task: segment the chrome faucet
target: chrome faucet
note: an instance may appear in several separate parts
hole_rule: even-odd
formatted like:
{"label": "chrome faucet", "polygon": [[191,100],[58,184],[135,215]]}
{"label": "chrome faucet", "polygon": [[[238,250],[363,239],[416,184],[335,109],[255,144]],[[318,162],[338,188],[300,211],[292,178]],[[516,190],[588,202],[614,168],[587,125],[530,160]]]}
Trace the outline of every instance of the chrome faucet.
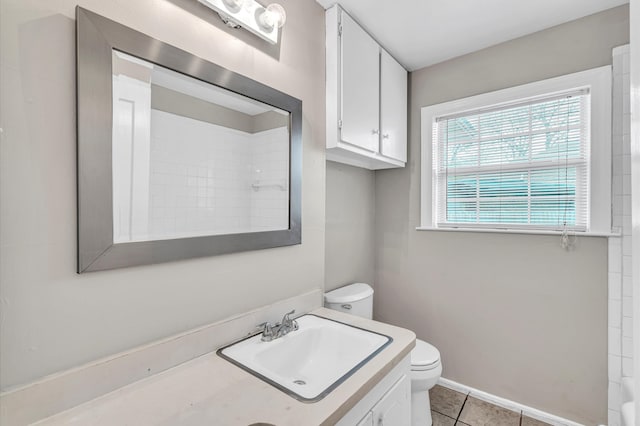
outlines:
{"label": "chrome faucet", "polygon": [[261,340],[265,342],[268,342],[274,339],[273,326],[270,322],[265,322],[260,324],[256,327],[262,328],[262,336]]}
{"label": "chrome faucet", "polygon": [[276,334],[276,337],[280,337],[285,335],[292,331],[298,330],[298,323],[290,318],[290,314],[291,315],[295,313],[295,309],[284,315]]}
{"label": "chrome faucet", "polygon": [[269,342],[285,335],[292,331],[298,330],[298,325],[296,321],[291,319],[290,316],[295,313],[295,309],[290,312],[285,314],[282,319],[280,323],[273,325],[268,322],[262,323],[257,326],[262,328],[262,336],[261,340],[265,342]]}

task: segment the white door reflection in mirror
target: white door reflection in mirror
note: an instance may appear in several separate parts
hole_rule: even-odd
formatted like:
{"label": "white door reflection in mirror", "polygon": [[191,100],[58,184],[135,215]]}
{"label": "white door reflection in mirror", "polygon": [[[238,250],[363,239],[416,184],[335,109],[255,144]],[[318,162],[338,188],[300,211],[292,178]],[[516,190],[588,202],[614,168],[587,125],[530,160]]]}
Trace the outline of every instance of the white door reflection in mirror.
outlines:
{"label": "white door reflection in mirror", "polygon": [[280,230],[289,229],[289,113],[218,87],[114,50],[113,56],[113,203],[115,243]]}

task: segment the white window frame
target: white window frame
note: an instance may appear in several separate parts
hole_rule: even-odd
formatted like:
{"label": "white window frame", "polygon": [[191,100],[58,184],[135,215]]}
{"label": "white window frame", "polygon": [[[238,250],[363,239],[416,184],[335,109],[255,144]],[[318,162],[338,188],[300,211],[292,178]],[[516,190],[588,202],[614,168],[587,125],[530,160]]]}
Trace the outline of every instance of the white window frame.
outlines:
{"label": "white window frame", "polygon": [[516,101],[583,89],[588,89],[590,93],[590,169],[589,220],[586,231],[575,233],[581,235],[611,235],[611,89],[612,83],[610,65],[597,68],[465,98],[421,108],[421,225],[417,230],[448,230],[488,232],[507,232],[545,234],[558,234],[562,231],[536,230],[524,229],[514,225],[505,230],[503,225],[496,224],[496,228],[481,226],[438,227],[436,225],[436,171],[433,164],[434,146],[433,136],[437,118],[454,114],[459,114],[493,106],[512,103]]}

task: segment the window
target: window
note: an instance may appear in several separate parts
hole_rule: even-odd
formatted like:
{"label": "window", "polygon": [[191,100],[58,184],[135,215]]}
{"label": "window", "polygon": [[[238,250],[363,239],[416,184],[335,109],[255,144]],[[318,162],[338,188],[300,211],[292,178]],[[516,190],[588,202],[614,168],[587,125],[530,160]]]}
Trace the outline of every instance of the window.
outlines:
{"label": "window", "polygon": [[558,229],[564,227],[584,231],[587,223],[589,156],[589,90],[581,90],[538,100],[527,100],[516,104],[474,111],[459,115],[440,117],[436,120],[434,162],[437,189],[436,210],[437,226],[483,225],[507,227],[511,226]]}
{"label": "window", "polygon": [[461,228],[543,231],[610,232],[610,159],[610,73],[609,66],[429,107],[422,108],[422,227],[444,229]]}

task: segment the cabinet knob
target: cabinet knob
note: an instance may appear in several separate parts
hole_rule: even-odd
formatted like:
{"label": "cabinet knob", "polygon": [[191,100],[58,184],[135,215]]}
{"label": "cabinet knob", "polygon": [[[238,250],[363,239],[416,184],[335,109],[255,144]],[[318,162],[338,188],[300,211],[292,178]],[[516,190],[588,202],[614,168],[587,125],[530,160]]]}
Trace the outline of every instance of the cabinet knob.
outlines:
{"label": "cabinet knob", "polygon": [[377,135],[375,134],[379,134],[379,130],[377,129],[373,129],[372,132],[372,134]]}
{"label": "cabinet knob", "polygon": [[389,139],[389,135],[390,134],[386,133],[384,134],[383,134],[382,138],[385,139]]}

